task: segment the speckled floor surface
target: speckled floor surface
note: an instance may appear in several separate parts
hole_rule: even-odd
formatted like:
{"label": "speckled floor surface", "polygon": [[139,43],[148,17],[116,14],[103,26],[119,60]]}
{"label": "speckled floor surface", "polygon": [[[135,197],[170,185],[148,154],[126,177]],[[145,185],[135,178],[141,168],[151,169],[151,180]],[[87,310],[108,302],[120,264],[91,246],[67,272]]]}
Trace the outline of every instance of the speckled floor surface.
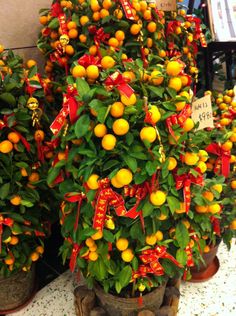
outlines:
{"label": "speckled floor surface", "polygon": [[[183,282],[180,289],[181,295],[178,316],[236,316],[236,241],[234,241],[230,252],[227,251],[225,246],[220,245],[218,255],[220,263],[220,268],[216,275],[209,281],[202,283],[187,283]],[[10,315],[13,316],[75,316],[73,302],[73,290],[76,285],[75,279],[74,278],[69,271],[67,271],[38,292],[32,302],[25,308],[18,312]]]}

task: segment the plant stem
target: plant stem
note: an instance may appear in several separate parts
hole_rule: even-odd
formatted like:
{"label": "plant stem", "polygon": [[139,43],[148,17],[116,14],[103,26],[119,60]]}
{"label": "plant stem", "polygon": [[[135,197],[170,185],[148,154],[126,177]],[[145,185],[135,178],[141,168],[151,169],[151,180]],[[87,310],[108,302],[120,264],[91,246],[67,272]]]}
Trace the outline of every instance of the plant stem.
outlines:
{"label": "plant stem", "polygon": [[135,297],[135,292],[136,278],[133,283],[132,290],[131,297]]}

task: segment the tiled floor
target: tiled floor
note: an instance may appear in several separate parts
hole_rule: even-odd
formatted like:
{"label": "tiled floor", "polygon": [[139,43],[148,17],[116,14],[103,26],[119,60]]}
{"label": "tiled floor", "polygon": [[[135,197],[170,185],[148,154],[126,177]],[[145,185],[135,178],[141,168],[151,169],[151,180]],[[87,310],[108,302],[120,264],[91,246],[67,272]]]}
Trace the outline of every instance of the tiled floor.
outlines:
{"label": "tiled floor", "polygon": [[[220,268],[216,275],[209,281],[202,283],[182,283],[181,288],[181,295],[178,316],[236,316],[236,245],[234,240],[230,253],[226,250],[225,246],[220,245],[218,256],[220,263]],[[75,316],[73,301],[73,290],[76,285],[75,277],[67,271],[38,292],[29,306],[14,314],[10,316]]]}

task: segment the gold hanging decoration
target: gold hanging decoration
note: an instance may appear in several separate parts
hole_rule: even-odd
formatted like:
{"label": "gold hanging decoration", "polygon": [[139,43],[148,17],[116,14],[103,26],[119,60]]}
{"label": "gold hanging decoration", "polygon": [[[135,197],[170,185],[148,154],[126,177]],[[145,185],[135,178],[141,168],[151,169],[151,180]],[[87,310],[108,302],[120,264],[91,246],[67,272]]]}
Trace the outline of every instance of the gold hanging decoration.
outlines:
{"label": "gold hanging decoration", "polygon": [[42,116],[43,112],[42,109],[39,108],[39,103],[37,99],[33,97],[30,97],[27,102],[27,106],[32,112],[32,126],[40,126],[40,120]]}

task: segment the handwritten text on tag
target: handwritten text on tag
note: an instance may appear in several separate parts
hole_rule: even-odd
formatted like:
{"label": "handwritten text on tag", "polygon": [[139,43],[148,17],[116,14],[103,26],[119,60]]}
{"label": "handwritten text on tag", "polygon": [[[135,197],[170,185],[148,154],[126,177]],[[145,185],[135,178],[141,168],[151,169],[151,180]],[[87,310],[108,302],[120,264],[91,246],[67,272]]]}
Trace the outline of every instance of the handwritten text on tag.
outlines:
{"label": "handwritten text on tag", "polygon": [[176,0],[156,0],[156,6],[157,10],[168,11],[176,11],[177,7],[176,6]]}
{"label": "handwritten text on tag", "polygon": [[199,121],[199,125],[198,130],[203,129],[209,127],[214,127],[213,118],[211,99],[211,95],[207,95],[203,97],[199,99],[198,99],[192,103],[192,118],[195,123],[198,123]]}

